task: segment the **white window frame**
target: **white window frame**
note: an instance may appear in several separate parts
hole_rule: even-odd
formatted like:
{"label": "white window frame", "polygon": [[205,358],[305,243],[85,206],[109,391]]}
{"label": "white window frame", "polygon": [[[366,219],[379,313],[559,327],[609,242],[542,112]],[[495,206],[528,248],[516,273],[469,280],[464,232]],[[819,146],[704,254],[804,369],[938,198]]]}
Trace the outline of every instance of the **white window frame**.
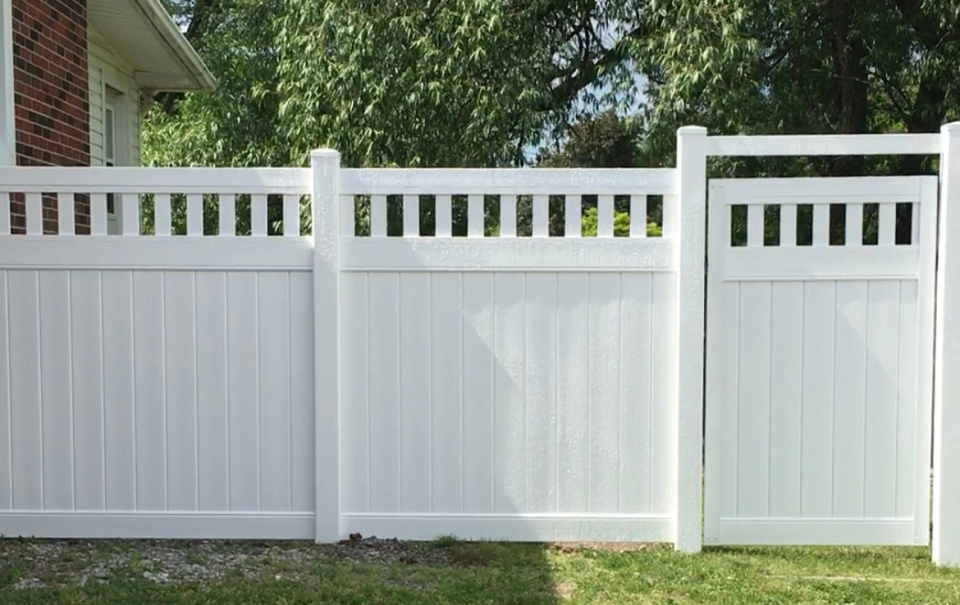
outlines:
{"label": "white window frame", "polygon": [[8,0],[0,0],[0,165],[16,165],[15,146],[15,116],[13,36],[12,25],[12,3]]}

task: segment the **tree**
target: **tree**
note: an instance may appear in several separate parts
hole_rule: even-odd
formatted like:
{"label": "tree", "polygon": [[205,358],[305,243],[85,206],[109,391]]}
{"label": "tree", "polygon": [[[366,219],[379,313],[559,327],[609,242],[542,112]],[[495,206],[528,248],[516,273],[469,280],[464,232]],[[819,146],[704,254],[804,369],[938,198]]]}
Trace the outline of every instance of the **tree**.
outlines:
{"label": "tree", "polygon": [[275,45],[277,16],[285,3],[280,0],[167,0],[167,7],[186,29],[186,33],[218,80],[218,88],[212,93],[165,95],[159,99],[143,127],[144,161],[149,165],[277,166],[291,164],[293,159],[279,123],[279,97],[277,93],[278,54]]}
{"label": "tree", "polygon": [[[364,0],[167,0],[219,78],[222,89],[213,95],[181,95],[159,104],[146,129],[147,156],[158,163],[287,164],[304,162],[306,150],[324,144],[340,148],[348,165],[418,165],[483,166],[519,164],[524,147],[542,140],[572,139],[572,126],[597,113],[603,102],[628,104],[642,98],[640,155],[653,166],[673,163],[674,128],[685,123],[702,123],[716,133],[929,132],[960,110],[960,92],[953,76],[960,68],[960,6],[948,0],[802,0],[772,3],[755,0],[533,0],[529,1],[451,0],[368,2]],[[743,175],[930,171],[931,160],[914,158],[733,160],[714,164],[714,173]],[[646,76],[646,87],[638,86],[638,72]]]}
{"label": "tree", "polygon": [[544,167],[642,167],[643,163],[639,146],[641,131],[639,122],[634,119],[626,119],[620,116],[613,110],[606,110],[598,115],[584,118],[571,126],[565,140],[557,143],[552,149],[541,150],[537,163]]}
{"label": "tree", "polygon": [[[953,76],[960,67],[960,5],[948,0],[799,0],[792,2],[767,2],[759,0],[656,0],[647,16],[648,36],[635,42],[633,50],[649,77],[647,124],[656,135],[650,144],[662,147],[672,142],[672,130],[681,123],[698,122],[720,133],[859,133],[883,131],[933,132],[960,108],[960,91]],[[827,161],[816,160],[763,162],[780,173],[818,172],[836,175],[895,170],[912,173],[922,169],[921,158],[902,158],[894,164],[884,159],[838,158]],[[755,174],[760,168],[757,162],[729,163],[726,168]]]}
{"label": "tree", "polygon": [[306,151],[322,145],[337,146],[348,166],[401,165],[491,166],[520,164],[524,146],[538,142],[544,132],[568,123],[575,104],[597,96],[588,91],[601,75],[614,73],[625,66],[605,32],[631,2],[618,0],[601,7],[593,0],[537,0],[529,1],[451,0],[368,2],[364,0],[166,0],[167,6],[220,80],[220,89],[212,95],[164,95],[146,127],[149,160],[159,164],[274,165],[306,162]]}

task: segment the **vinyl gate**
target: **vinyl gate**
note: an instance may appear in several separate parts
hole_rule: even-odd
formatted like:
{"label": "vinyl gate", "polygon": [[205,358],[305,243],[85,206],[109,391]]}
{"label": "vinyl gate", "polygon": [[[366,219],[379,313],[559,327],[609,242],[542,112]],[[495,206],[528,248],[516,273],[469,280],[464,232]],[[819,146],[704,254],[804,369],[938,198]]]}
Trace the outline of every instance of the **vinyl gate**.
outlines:
{"label": "vinyl gate", "polygon": [[[705,521],[705,544],[927,544],[929,540],[929,477],[931,420],[937,179],[930,177],[717,180],[710,183],[708,246]],[[896,229],[899,204],[909,204],[910,229]],[[745,242],[733,236],[746,214]]]}

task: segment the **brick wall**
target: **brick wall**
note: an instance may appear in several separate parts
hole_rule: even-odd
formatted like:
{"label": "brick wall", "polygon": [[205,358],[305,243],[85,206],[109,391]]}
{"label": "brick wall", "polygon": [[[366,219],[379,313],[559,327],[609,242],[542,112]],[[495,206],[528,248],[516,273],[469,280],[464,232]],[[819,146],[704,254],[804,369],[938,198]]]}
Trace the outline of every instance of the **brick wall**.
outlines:
{"label": "brick wall", "polygon": [[[86,0],[12,0],[13,25],[15,114],[17,164],[23,166],[87,166],[90,160]],[[76,205],[76,229],[78,233],[89,233],[89,206],[84,199],[78,199]],[[22,197],[11,201],[11,222],[15,232],[23,233],[25,223]],[[57,232],[56,202],[51,199],[44,199],[44,232]]]}

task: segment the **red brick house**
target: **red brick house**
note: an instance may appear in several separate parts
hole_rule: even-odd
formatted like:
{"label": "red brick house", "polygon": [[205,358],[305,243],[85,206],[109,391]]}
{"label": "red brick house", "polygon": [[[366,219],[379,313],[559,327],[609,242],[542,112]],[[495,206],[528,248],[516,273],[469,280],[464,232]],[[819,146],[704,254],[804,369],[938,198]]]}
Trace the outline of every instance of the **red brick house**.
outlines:
{"label": "red brick house", "polygon": [[[140,124],[155,94],[167,91],[208,91],[214,88],[215,80],[158,0],[0,0],[0,165],[127,166],[140,163]],[[14,233],[23,233],[24,209],[22,200],[11,200],[11,228]],[[81,200],[77,205],[77,233],[89,233],[89,210]],[[44,208],[45,230],[55,231],[56,211],[52,202]],[[108,214],[110,230],[116,228],[117,216]]]}

